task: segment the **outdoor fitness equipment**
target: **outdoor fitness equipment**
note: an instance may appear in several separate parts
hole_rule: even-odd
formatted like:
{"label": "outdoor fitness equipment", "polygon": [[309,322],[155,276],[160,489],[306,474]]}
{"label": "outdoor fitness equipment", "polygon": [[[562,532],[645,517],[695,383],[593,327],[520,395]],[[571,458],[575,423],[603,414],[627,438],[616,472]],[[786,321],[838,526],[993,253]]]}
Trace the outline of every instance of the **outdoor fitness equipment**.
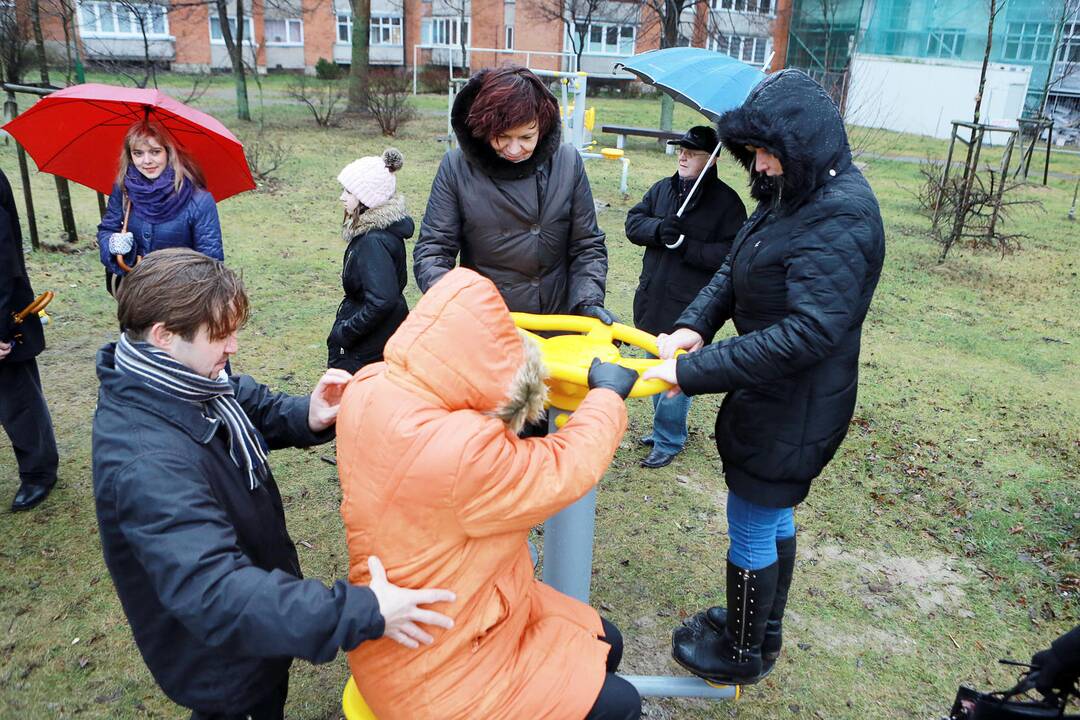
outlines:
{"label": "outdoor fitness equipment", "polygon": [[[588,371],[593,359],[617,363],[640,373],[662,362],[658,359],[623,357],[616,341],[640,348],[655,356],[659,354],[655,336],[619,323],[606,325],[596,318],[567,315],[543,315],[513,312],[511,316],[518,328],[539,344],[548,372],[548,419],[549,433],[563,427],[588,393]],[[585,603],[589,603],[595,518],[596,488],[545,522],[542,581],[558,590]],[[696,677],[641,676],[623,675],[643,697],[688,697],[714,699],[739,699],[741,687],[714,685]],[[350,677],[343,692],[342,705],[346,720],[377,720]],[[643,380],[639,378],[628,397],[645,397],[669,390],[671,386],[662,380]],[[548,337],[536,333],[563,333]]]}
{"label": "outdoor fitness equipment", "polygon": [[[655,336],[619,323],[608,326],[594,318],[576,316],[511,313],[516,325],[539,343],[549,374],[549,431],[554,432],[563,427],[588,392],[588,370],[593,358],[616,363],[641,372],[658,364],[663,360],[623,357],[614,341],[635,346],[654,355],[659,355]],[[589,604],[595,522],[596,488],[545,522],[542,580],[556,589]],[[739,699],[740,686],[717,686],[695,677],[623,676],[642,696],[724,698]],[[669,390],[671,386],[662,381],[638,379],[628,397],[645,397]],[[530,331],[576,333],[542,337]]]}

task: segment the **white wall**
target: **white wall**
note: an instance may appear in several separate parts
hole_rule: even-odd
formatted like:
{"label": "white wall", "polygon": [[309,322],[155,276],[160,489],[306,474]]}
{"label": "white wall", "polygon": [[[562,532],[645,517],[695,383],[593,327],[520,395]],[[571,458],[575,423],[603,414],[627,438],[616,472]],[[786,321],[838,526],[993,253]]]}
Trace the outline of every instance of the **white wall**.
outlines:
{"label": "white wall", "polygon": [[[913,59],[857,54],[852,58],[852,74],[847,100],[847,122],[861,126],[879,128],[946,139],[950,136],[952,120],[971,121],[981,64],[931,59]],[[1013,125],[1022,112],[1031,72],[1030,67],[991,63],[988,67],[981,117],[982,122],[1000,125]],[[1002,142],[1006,136],[988,137],[991,142]]]}

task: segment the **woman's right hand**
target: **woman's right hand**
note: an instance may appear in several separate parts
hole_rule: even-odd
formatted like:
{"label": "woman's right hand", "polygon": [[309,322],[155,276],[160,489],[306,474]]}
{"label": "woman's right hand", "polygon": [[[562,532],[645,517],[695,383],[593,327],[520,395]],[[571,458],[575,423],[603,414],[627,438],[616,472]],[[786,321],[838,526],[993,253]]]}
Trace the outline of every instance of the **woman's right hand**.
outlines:
{"label": "woman's right hand", "polygon": [[418,626],[418,622],[448,629],[453,626],[453,619],[438,612],[422,609],[417,606],[441,602],[453,602],[457,597],[452,591],[438,589],[427,589],[413,590],[396,586],[388,582],[386,572],[380,560],[375,556],[368,556],[368,567],[371,578],[369,586],[376,597],[384,622],[384,635],[409,648],[418,648],[420,643],[431,645],[433,638]]}
{"label": "woman's right hand", "polygon": [[660,334],[657,338],[658,354],[661,359],[671,359],[679,349],[691,352],[698,350],[704,345],[704,339],[699,333],[689,328],[680,328],[671,334]]}

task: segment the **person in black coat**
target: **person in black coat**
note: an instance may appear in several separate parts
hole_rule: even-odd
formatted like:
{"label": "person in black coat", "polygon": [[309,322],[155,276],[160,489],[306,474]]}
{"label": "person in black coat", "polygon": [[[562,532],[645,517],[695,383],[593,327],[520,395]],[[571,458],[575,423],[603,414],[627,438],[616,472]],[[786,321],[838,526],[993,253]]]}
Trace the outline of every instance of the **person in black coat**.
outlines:
{"label": "person in black coat", "polygon": [[[759,204],[736,237],[728,260],[676,322],[677,331],[660,337],[661,357],[672,358],[678,348],[690,351],[643,374],[666,379],[687,395],[727,392],[716,421],[715,436],[728,488],[727,509],[730,545],[726,573],[727,607],[712,607],[673,633],[673,657],[691,672],[721,683],[754,683],[772,668],[781,649],[781,624],[795,563],[794,507],[807,496],[811,484],[834,455],[845,436],[855,407],[862,325],[881,273],[884,256],[884,228],[875,194],[852,160],[844,125],[835,104],[818,84],[798,70],[784,70],[763,80],[740,107],[722,115],[717,128],[725,146],[750,172],[751,193]],[[708,345],[726,320],[733,320],[738,336]]]}
{"label": "person in black coat", "polygon": [[19,324],[14,324],[13,315],[27,307],[35,298],[26,269],[19,218],[10,183],[0,170],[0,422],[11,441],[19,469],[20,483],[11,507],[13,511],[27,510],[43,502],[57,481],[58,455],[53,427],[35,358],[45,349],[44,331],[37,314],[32,314]]}
{"label": "person in black coat", "polygon": [[604,308],[608,260],[604,234],[598,227],[591,189],[582,158],[574,147],[562,142],[558,102],[534,73],[518,66],[480,71],[457,95],[451,113],[451,123],[460,147],[445,154],[436,173],[413,254],[414,276],[422,293],[459,262],[493,281],[511,311],[548,314],[578,314],[596,317],[611,325],[615,316]]}
{"label": "person in black coat", "polygon": [[418,605],[454,601],[453,593],[441,590],[409,590],[390,585],[378,558],[368,558],[372,581],[367,587],[339,581],[329,588],[317,580],[302,579],[296,548],[287,531],[281,497],[267,460],[269,449],[312,446],[332,439],[342,391],[352,376],[340,370],[327,370],[309,397],[274,393],[248,376],[225,374],[224,364],[237,349],[236,333],[247,317],[248,301],[240,280],[219,261],[188,249],[167,249],[150,254],[128,274],[118,290],[118,318],[125,333],[98,352],[99,399],[93,423],[92,454],[94,496],[104,559],[140,651],[156,682],[173,701],[193,710],[193,720],[245,717],[282,720],[288,689],[288,672],[293,656],[323,663],[366,640],[386,636],[410,648],[433,641],[419,623],[450,627],[450,618]]}
{"label": "person in black coat", "polygon": [[403,156],[397,149],[389,148],[379,157],[365,157],[352,162],[339,173],[338,179],[344,189],[341,196],[345,209],[342,237],[347,244],[343,262],[342,279],[345,296],[340,304],[328,340],[328,366],[354,373],[365,365],[383,360],[384,345],[409,313],[403,291],[407,283],[407,268],[405,240],[413,235],[414,223],[407,213],[404,197],[396,191],[396,173],[403,165]]}
{"label": "person in black coat", "polygon": [[[746,210],[737,193],[718,178],[712,153],[718,142],[715,130],[706,126],[695,126],[682,137],[668,142],[679,147],[677,173],[654,184],[640,202],[629,211],[625,225],[626,236],[632,243],[645,247],[639,284],[634,299],[634,322],[636,327],[653,334],[671,331],[681,313],[724,262],[736,232],[746,219]],[[652,432],[640,440],[652,449],[641,465],[648,468],[665,467],[683,449],[687,436],[687,417],[690,407],[690,396],[680,394],[670,397],[659,394],[653,396],[654,415]],[[700,175],[701,180],[683,211],[678,214]]]}

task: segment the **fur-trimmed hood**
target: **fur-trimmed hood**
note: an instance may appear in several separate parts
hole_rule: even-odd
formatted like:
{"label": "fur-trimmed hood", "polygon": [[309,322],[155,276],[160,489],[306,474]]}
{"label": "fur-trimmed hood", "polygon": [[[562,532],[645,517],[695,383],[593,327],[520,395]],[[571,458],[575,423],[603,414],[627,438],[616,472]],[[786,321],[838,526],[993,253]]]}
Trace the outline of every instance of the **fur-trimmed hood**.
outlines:
{"label": "fur-trimmed hood", "polygon": [[[823,88],[802,71],[788,69],[771,75],[754,88],[741,106],[722,115],[717,125],[718,133],[725,147],[750,173],[751,194],[759,201],[771,201],[782,214],[791,214],[816,190],[851,166],[851,154],[845,129],[838,109]],[[779,158],[784,172],[777,182],[754,171],[754,155],[746,149],[747,144],[762,148]]]}
{"label": "fur-trimmed hood", "polygon": [[542,417],[547,390],[544,381],[548,377],[539,348],[517,330],[502,298],[491,281],[464,267],[450,271],[426,293],[388,342],[384,353],[390,377],[420,392],[450,411],[470,409],[501,419],[514,432]]}
{"label": "fur-trimmed hood", "polygon": [[451,113],[451,124],[462,152],[469,163],[481,169],[484,173],[493,178],[507,180],[525,178],[533,175],[539,167],[548,161],[561,144],[561,127],[558,123],[545,135],[540,139],[532,156],[526,160],[519,163],[512,163],[498,156],[485,139],[474,137],[468,127],[466,121],[472,105],[489,70],[483,70],[476,74],[456,96]]}
{"label": "fur-trimmed hood", "polygon": [[[387,202],[377,207],[367,209],[363,213],[346,218],[342,228],[342,238],[347,242],[360,235],[366,234],[372,230],[387,229],[403,239],[413,236],[414,224],[407,211],[405,199],[401,193],[397,193]],[[401,227],[391,227],[398,223]]]}

